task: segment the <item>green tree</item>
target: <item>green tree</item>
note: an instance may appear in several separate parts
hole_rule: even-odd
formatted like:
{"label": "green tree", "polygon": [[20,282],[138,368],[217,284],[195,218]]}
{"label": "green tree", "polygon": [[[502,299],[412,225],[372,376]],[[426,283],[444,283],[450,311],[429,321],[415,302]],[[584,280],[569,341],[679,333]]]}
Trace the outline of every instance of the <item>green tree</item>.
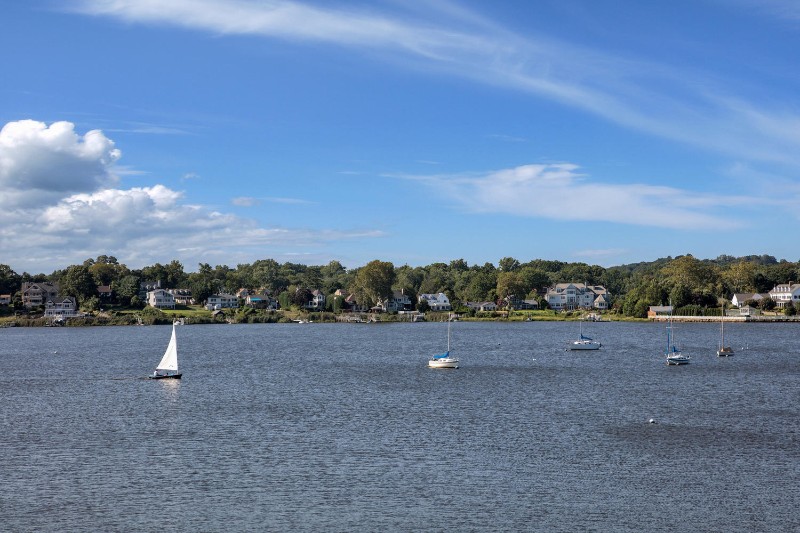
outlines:
{"label": "green tree", "polygon": [[119,281],[112,283],[112,289],[118,300],[118,301],[124,305],[130,305],[131,300],[134,296],[138,296],[140,284],[139,278],[134,275],[130,274],[120,279]]}
{"label": "green tree", "polygon": [[498,264],[501,271],[506,272],[512,272],[518,270],[521,266],[519,261],[517,259],[510,257],[505,257],[500,260]]}
{"label": "green tree", "polygon": [[4,264],[0,264],[0,293],[5,294],[13,294],[21,288],[22,279],[20,275],[13,271],[10,266]]}
{"label": "green tree", "polygon": [[67,268],[59,282],[59,292],[65,296],[73,296],[81,303],[97,294],[96,285],[88,267],[84,265],[74,265]]}
{"label": "green tree", "polygon": [[392,287],[396,278],[394,267],[392,263],[374,260],[358,270],[356,274],[353,290],[359,303],[363,303],[372,306],[379,300],[391,297],[392,293]]}

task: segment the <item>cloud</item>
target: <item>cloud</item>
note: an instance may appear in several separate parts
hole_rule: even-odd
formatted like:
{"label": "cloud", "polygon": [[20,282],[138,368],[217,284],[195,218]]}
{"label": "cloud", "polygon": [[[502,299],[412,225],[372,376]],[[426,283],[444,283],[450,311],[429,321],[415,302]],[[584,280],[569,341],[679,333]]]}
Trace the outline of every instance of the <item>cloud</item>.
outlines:
{"label": "cloud", "polygon": [[32,120],[8,122],[0,131],[0,208],[7,209],[49,204],[70,193],[89,192],[117,183],[117,178],[114,172],[114,165],[122,154],[100,130],[92,130],[81,136],[74,131],[74,124],[67,122],[55,122],[48,127],[45,123]]}
{"label": "cloud", "polygon": [[484,214],[506,214],[525,217],[570,221],[605,222],[686,230],[734,229],[742,226],[741,218],[718,213],[734,206],[758,203],[755,198],[745,197],[700,194],[692,191],[669,187],[638,184],[622,184],[593,183],[572,163],[532,164],[480,174],[419,176],[394,176],[419,181],[432,188],[464,210]]}
{"label": "cloud", "polygon": [[[112,169],[122,153],[97,129],[80,136],[69,122],[57,122],[48,127],[43,123],[29,120],[5,124],[0,135],[0,250],[24,250],[12,268],[36,272],[52,271],[104,253],[123,258],[132,268],[176,258],[189,265],[218,258],[225,262],[247,262],[269,255],[276,257],[299,248],[316,250],[341,241],[382,237],[381,231],[263,227],[256,221],[185,202],[185,193],[160,185],[127,189],[113,187],[117,181]],[[303,204],[301,199],[274,198],[268,200]]]}
{"label": "cloud", "polygon": [[236,197],[231,200],[231,203],[234,205],[244,207],[250,207],[260,205],[261,201],[259,199],[251,197]]}
{"label": "cloud", "polygon": [[[800,141],[795,134],[800,115],[793,109],[794,93],[780,94],[775,86],[770,97],[751,102],[734,96],[736,88],[752,84],[746,73],[742,79],[709,74],[707,64],[692,68],[688,62],[675,61],[676,66],[646,61],[576,45],[541,34],[519,35],[450,2],[426,3],[426,8],[395,2],[373,3],[368,7],[344,4],[315,6],[305,2],[282,0],[263,2],[229,0],[81,0],[74,9],[85,14],[111,17],[133,23],[164,24],[223,34],[251,35],[290,41],[333,44],[422,68],[519,91],[576,108],[632,129],[741,158],[800,166]],[[798,11],[789,0],[769,0],[768,9],[785,17],[794,17]]]}
{"label": "cloud", "polygon": [[274,203],[275,204],[298,205],[312,205],[316,203],[308,200],[282,197],[265,197],[261,198],[249,197],[236,197],[231,200],[231,203],[238,206],[247,207],[251,207],[260,205],[264,202]]}

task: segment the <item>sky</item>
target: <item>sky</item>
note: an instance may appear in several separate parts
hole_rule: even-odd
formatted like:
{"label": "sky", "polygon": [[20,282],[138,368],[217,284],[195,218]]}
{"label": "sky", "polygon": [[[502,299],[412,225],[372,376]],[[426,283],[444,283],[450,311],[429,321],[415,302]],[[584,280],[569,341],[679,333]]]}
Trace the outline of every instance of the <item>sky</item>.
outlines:
{"label": "sky", "polygon": [[190,273],[201,263],[233,266],[265,259],[319,266],[335,260],[352,269],[375,259],[414,267],[464,258],[469,264],[497,263],[502,258],[545,259],[613,266],[685,254],[701,258],[765,254],[797,262],[800,194],[800,4],[793,0],[675,0],[668,2],[621,2],[614,0],[401,1],[187,0],[0,0],[0,262],[19,272],[46,273],[102,255],[113,255],[132,269],[178,259]]}

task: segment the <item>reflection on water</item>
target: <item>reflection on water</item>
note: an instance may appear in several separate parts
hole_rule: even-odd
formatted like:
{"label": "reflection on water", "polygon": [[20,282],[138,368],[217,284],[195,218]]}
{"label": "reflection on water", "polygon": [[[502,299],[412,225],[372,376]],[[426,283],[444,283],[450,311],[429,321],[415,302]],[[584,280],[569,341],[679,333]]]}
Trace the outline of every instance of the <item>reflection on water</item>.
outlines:
{"label": "reflection on water", "polygon": [[693,358],[687,367],[667,367],[662,356],[665,333],[662,324],[588,324],[583,332],[604,343],[598,352],[567,352],[563,348],[576,337],[575,323],[474,323],[452,324],[450,349],[462,361],[459,371],[427,369],[427,359],[448,342],[443,324],[344,325],[339,324],[187,326],[178,328],[182,380],[146,380],[161,355],[170,327],[5,329],[0,334],[0,455],[3,459],[0,521],[7,530],[408,530],[787,531],[800,529],[800,417],[798,412],[800,353],[794,326],[737,324],[726,327],[726,339],[750,347],[730,358],[716,358],[717,326],[685,323],[678,332],[682,350]]}

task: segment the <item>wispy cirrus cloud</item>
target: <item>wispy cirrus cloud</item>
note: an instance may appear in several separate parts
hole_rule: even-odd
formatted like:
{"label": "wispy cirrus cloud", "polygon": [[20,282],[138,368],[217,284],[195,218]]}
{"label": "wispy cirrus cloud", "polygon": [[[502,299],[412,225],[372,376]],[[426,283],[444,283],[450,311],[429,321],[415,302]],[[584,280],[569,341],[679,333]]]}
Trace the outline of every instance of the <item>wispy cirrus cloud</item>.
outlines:
{"label": "wispy cirrus cloud", "polygon": [[[81,0],[72,9],[83,14],[111,17],[133,23],[165,24],[226,35],[250,35],[296,42],[329,43],[394,60],[413,61],[415,66],[527,93],[586,111],[632,129],[743,158],[800,166],[800,141],[796,134],[800,115],[793,108],[794,94],[773,94],[768,105],[762,104],[767,99],[749,100],[735,93],[736,87],[752,80],[722,79],[708,74],[707,66],[667,65],[579,46],[541,34],[522,36],[452,2],[435,2],[422,7],[394,2],[374,3],[369,5],[341,3],[320,5],[290,0],[255,2],[242,0]],[[767,8],[791,18],[800,10],[789,1],[767,0]]]}
{"label": "wispy cirrus cloud", "polygon": [[303,199],[282,197],[236,197],[231,200],[231,204],[243,207],[251,207],[260,205],[265,202],[277,204],[298,205],[312,205],[316,203],[312,201]]}
{"label": "wispy cirrus cloud", "polygon": [[431,188],[461,209],[474,213],[508,214],[523,217],[570,221],[604,222],[685,230],[735,229],[743,226],[742,218],[734,215],[730,208],[766,202],[750,197],[703,194],[678,188],[640,184],[611,184],[594,182],[581,172],[578,166],[570,163],[534,164],[482,173],[457,175],[393,176],[399,178],[416,180]]}

